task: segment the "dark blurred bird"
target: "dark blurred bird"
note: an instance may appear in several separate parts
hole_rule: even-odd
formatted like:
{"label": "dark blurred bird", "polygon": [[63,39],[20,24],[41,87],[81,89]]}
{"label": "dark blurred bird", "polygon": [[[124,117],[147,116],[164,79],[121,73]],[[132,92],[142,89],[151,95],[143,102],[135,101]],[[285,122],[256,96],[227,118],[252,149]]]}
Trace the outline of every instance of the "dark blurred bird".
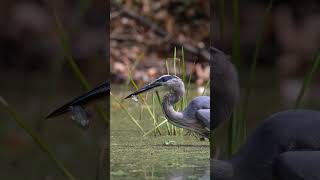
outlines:
{"label": "dark blurred bird", "polygon": [[104,83],[88,92],[80,96],[75,98],[62,106],[58,108],[46,116],[46,119],[58,116],[65,113],[70,112],[71,112],[71,118],[77,122],[80,126],[84,128],[88,128],[89,126],[89,115],[85,108],[86,105],[102,98],[110,95],[110,86],[109,82],[104,82]]}
{"label": "dark blurred bird", "polygon": [[[241,147],[239,151],[228,160],[211,160],[210,173],[214,180],[272,180],[276,179],[283,180],[320,180],[320,112],[311,110],[290,110],[288,111],[280,112],[272,115],[263,121],[254,132]],[[229,119],[235,105],[237,97],[239,96],[239,89],[237,79],[237,74],[234,67],[227,56],[223,52],[211,47],[211,58],[213,66],[212,95],[213,93],[213,119],[215,120],[212,127],[216,128],[223,122]]]}

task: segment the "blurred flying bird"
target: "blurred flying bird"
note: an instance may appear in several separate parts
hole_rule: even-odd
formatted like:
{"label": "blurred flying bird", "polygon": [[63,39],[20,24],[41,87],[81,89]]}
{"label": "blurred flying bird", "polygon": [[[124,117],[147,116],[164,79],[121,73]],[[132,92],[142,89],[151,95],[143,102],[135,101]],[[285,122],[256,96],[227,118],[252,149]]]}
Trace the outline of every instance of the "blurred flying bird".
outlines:
{"label": "blurred flying bird", "polygon": [[71,112],[71,118],[78,123],[81,127],[86,128],[90,127],[89,126],[89,115],[85,108],[86,105],[102,98],[110,95],[110,85],[107,81],[99,86],[84,94],[76,98],[75,98],[62,106],[58,108],[46,116],[46,119],[58,116],[65,113],[70,112]]}
{"label": "blurred flying bird", "polygon": [[[211,177],[215,180],[315,180],[320,180],[320,111],[306,110],[290,110],[288,111],[280,112],[272,115],[265,120],[246,141],[240,148],[240,150],[228,160],[218,160],[212,159],[210,169]],[[230,61],[230,58],[221,51],[211,47],[212,74],[213,78],[211,86],[213,97],[213,117],[215,121],[212,125],[213,129],[218,127],[222,123],[229,119],[239,95],[239,86],[237,81],[238,77],[234,67]]]}

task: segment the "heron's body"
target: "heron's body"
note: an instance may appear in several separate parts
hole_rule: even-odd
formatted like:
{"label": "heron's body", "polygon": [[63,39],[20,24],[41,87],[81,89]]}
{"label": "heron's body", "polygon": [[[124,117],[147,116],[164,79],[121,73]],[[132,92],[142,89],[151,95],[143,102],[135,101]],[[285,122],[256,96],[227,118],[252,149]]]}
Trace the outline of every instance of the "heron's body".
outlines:
{"label": "heron's body", "polygon": [[[209,138],[210,120],[210,97],[206,96],[200,96],[191,100],[187,107],[181,112],[174,112],[173,105],[174,103],[170,104],[166,99],[164,99],[162,105],[164,113],[169,121],[179,127],[191,130],[205,137]],[[174,117],[173,114],[177,114]]]}
{"label": "heron's body", "polygon": [[[227,160],[211,160],[211,176],[216,180],[320,180],[320,112],[311,110],[290,110],[288,111],[280,112],[272,115],[263,122],[246,141],[240,148],[240,149],[234,156]],[[212,48],[214,84],[213,85],[214,107],[213,111],[216,122],[213,127],[217,127],[229,118],[233,110],[239,91],[236,71],[226,55],[220,51]]]}
{"label": "heron's body", "polygon": [[[228,169],[225,169],[224,176],[216,176],[216,180],[271,180],[276,179],[286,180],[296,175],[296,179],[312,180],[312,176],[320,178],[320,173],[319,166],[311,166],[311,164],[320,164],[320,111],[304,110],[289,110],[291,111],[280,112],[273,115],[266,119],[247,140],[237,153],[230,159],[226,161],[212,160],[212,167],[213,177],[215,176],[216,168],[222,163],[227,163],[230,165]],[[304,153],[310,161],[310,166],[304,166],[309,163],[303,157]],[[230,175],[232,177],[225,178]],[[299,153],[296,153],[300,151],[304,151]]]}
{"label": "heron's body", "polygon": [[184,109],[182,113],[184,117],[189,118],[191,123],[196,123],[196,120],[201,119],[205,128],[210,128],[210,97],[206,96],[199,96],[190,101],[190,102],[186,108]]}
{"label": "heron's body", "polygon": [[176,76],[165,75],[158,78],[152,82],[140,89],[126,97],[127,98],[149,90],[156,87],[160,86],[164,86],[168,88],[169,93],[165,95],[162,101],[162,108],[165,115],[170,122],[179,127],[191,130],[205,137],[209,138],[210,128],[210,97],[206,96],[200,96],[193,99],[182,112],[175,111],[173,105],[181,100],[185,93],[185,89],[184,84],[182,80]]}

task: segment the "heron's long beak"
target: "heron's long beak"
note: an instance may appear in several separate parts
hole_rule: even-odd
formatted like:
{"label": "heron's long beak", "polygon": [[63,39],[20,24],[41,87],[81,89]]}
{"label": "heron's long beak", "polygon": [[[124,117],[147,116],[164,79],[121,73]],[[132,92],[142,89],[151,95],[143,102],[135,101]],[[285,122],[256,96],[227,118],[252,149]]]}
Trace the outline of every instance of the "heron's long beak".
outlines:
{"label": "heron's long beak", "polygon": [[46,119],[53,117],[58,116],[67,112],[70,111],[70,107],[80,105],[80,106],[85,105],[94,101],[110,95],[110,84],[107,82],[104,83],[100,85],[101,86],[96,87],[90,91],[74,99],[60,107],[55,110],[48,115],[47,114]]}
{"label": "heron's long beak", "polygon": [[161,84],[157,82],[153,82],[145,86],[130,94],[126,97],[123,99],[126,99],[139,94],[150,90],[156,87],[162,86],[161,85]]}

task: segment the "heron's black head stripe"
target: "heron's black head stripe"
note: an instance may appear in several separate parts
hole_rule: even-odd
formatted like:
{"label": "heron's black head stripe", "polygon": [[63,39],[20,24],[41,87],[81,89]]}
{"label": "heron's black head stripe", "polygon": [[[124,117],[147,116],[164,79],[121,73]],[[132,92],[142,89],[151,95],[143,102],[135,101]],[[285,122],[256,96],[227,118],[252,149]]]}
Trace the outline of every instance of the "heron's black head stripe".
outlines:
{"label": "heron's black head stripe", "polygon": [[160,76],[162,77],[158,78],[157,82],[166,82],[174,78],[178,78],[176,76],[168,75],[163,75],[165,76]]}

